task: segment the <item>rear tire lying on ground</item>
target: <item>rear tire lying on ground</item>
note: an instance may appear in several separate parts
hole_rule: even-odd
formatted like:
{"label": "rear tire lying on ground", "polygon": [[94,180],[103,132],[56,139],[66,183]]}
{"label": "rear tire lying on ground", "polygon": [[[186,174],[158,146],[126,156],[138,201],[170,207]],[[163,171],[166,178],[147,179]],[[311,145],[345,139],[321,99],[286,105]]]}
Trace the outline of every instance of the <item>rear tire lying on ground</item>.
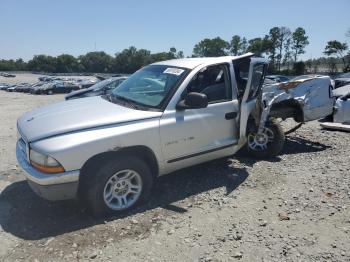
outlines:
{"label": "rear tire lying on ground", "polygon": [[250,128],[247,133],[247,143],[245,147],[246,151],[247,151],[248,155],[253,156],[259,158],[267,158],[276,156],[280,153],[283,148],[285,140],[285,135],[282,128],[278,123],[272,122],[267,122],[261,136],[256,136],[257,128]]}
{"label": "rear tire lying on ground", "polygon": [[110,161],[97,168],[95,174],[90,174],[89,179],[82,190],[83,200],[89,209],[94,215],[99,216],[107,214],[116,214],[130,209],[141,203],[146,201],[149,197],[151,193],[153,182],[153,177],[149,166],[143,161],[134,157],[121,157]]}

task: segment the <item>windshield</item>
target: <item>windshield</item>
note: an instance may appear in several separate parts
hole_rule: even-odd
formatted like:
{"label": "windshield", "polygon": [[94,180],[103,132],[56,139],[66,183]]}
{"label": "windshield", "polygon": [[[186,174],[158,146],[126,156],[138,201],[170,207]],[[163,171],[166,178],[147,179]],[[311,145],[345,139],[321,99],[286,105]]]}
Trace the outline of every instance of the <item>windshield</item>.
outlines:
{"label": "windshield", "polygon": [[141,105],[142,106],[156,108],[160,108],[163,102],[173,89],[183,78],[188,70],[183,68],[163,65],[150,65],[139,70],[132,75],[115,89],[112,92],[112,97],[118,99]]}

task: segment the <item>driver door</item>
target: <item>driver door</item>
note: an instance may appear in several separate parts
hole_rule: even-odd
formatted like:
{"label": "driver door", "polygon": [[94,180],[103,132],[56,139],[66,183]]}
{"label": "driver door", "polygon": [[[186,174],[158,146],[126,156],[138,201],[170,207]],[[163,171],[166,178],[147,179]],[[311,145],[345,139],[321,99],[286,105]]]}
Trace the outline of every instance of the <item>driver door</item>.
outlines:
{"label": "driver door", "polygon": [[[245,90],[242,92],[240,114],[240,140],[243,141],[246,139],[246,130],[249,117],[254,109],[258,109],[258,116],[260,117],[262,107],[261,106],[262,87],[266,73],[267,68],[268,64],[266,60],[261,58],[248,58],[249,64],[249,71],[242,74],[240,74],[239,70],[239,61],[236,61],[236,65],[238,62],[238,66],[235,66],[235,70],[236,79],[237,83],[239,83],[241,75],[247,75],[246,84]],[[247,63],[247,60],[243,62]]]}
{"label": "driver door", "polygon": [[183,98],[189,92],[205,93],[208,99],[208,104],[207,108],[179,110],[173,110],[165,111],[160,121],[160,130],[162,149],[165,162],[170,166],[175,167],[178,165],[182,167],[229,155],[232,151],[232,147],[237,143],[237,130],[236,119],[238,115],[238,100],[232,98],[232,85],[230,75],[230,69],[228,64],[220,64],[201,69],[191,81],[183,94]]}

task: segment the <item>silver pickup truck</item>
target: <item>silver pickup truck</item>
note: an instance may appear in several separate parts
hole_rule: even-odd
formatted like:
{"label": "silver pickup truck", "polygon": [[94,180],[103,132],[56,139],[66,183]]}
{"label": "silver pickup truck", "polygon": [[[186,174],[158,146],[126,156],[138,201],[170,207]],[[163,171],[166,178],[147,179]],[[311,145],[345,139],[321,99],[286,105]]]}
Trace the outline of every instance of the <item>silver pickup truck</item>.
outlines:
{"label": "silver pickup truck", "polygon": [[[191,58],[158,62],[145,67],[134,73],[109,95],[92,97],[62,102],[36,109],[21,116],[18,120],[18,139],[16,151],[18,162],[26,172],[26,176],[30,186],[38,195],[50,200],[59,200],[79,197],[96,214],[124,211],[147,199],[151,192],[154,178],[196,164],[232,155],[243,147],[251,154],[260,157],[276,156],[281,150],[284,142],[284,133],[274,119],[292,117],[299,122],[309,121],[332,113],[333,100],[329,95],[330,79],[326,77],[290,83],[284,83],[263,87],[264,77],[268,65],[266,60],[249,53],[239,57]],[[297,89],[303,85],[303,92]]]}

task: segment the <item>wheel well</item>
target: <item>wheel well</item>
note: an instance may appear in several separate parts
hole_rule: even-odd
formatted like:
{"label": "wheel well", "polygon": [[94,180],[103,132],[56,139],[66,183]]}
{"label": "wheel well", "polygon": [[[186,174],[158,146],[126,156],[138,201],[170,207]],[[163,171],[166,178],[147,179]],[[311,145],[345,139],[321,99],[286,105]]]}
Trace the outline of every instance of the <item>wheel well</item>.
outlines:
{"label": "wheel well", "polygon": [[304,117],[302,108],[298,101],[294,99],[290,99],[272,105],[270,112],[270,116],[284,119],[292,117],[297,122],[304,122]]}
{"label": "wheel well", "polygon": [[158,163],[154,153],[151,149],[145,146],[134,146],[130,147],[121,148],[117,150],[113,151],[109,151],[97,154],[86,161],[81,169],[80,173],[79,184],[79,195],[80,193],[80,189],[83,188],[86,183],[89,179],[89,177],[94,175],[98,168],[100,166],[108,162],[121,156],[131,156],[140,158],[148,164],[154,177],[158,177],[159,170]]}

